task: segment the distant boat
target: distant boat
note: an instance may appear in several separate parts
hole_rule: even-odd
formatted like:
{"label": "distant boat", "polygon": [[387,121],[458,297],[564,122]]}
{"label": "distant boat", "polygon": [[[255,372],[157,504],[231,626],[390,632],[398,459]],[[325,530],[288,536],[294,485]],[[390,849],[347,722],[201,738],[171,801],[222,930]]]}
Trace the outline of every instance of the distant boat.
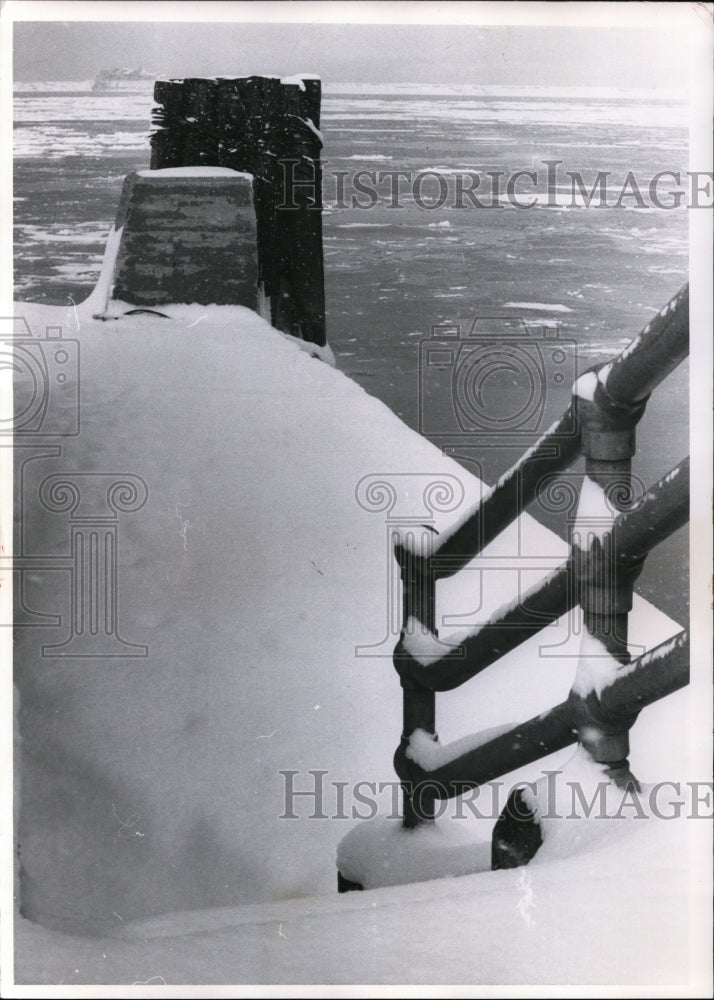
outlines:
{"label": "distant boat", "polygon": [[152,82],[156,79],[156,75],[141,68],[134,69],[126,68],[116,68],[109,70],[102,70],[95,79],[92,89],[94,91],[110,91],[114,90],[123,91],[143,91],[146,84]]}

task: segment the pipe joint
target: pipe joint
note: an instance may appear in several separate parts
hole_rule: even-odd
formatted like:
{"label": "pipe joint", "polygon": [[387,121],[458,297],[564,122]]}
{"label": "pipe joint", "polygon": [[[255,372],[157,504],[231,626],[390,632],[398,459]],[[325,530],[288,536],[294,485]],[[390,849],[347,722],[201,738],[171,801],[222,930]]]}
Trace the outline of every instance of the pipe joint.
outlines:
{"label": "pipe joint", "polygon": [[591,369],[580,377],[574,387],[574,407],[579,421],[581,449],[586,458],[598,461],[619,461],[631,458],[636,452],[635,429],[646,408],[647,398],[631,405],[613,398],[607,391],[607,377],[610,365],[598,370]]}
{"label": "pipe joint", "polygon": [[571,690],[568,700],[572,724],[581,744],[596,762],[613,764],[626,760],[629,754],[629,731],[636,720],[638,713],[619,713],[605,709],[597,693],[591,690],[586,696]]}

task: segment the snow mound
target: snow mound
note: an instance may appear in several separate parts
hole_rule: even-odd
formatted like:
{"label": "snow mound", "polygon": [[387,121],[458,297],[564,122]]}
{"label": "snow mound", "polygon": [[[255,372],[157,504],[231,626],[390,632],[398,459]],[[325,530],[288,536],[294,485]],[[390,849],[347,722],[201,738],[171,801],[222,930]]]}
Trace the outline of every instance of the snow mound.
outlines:
{"label": "snow mound", "polygon": [[429,824],[405,831],[398,819],[377,818],[356,827],[340,842],[337,855],[337,867],[346,878],[370,889],[490,871],[491,842],[474,843],[460,823]]}
{"label": "snow mound", "polygon": [[[354,489],[363,478],[383,469],[460,476],[473,494],[470,477],[353,382],[305,352],[313,347],[278,333],[256,314],[240,307],[165,306],[162,311],[95,320],[91,300],[76,310],[23,304],[22,312],[39,339],[47,326],[63,327],[63,340],[78,344],[77,394],[66,381],[65,410],[51,412],[71,428],[71,402],[80,399],[79,435],[60,437],[60,454],[18,450],[17,482],[22,481],[26,553],[38,555],[42,569],[26,575],[24,600],[29,608],[61,617],[61,628],[19,628],[16,649],[24,789],[19,830],[23,913],[57,929],[102,934],[125,921],[189,907],[234,905],[335,891],[334,853],[352,815],[334,821],[334,782],[395,781],[391,761],[400,734],[401,692],[389,658],[398,637],[390,636],[379,660],[355,652],[382,639],[387,596],[384,516],[359,506]],[[57,656],[49,649],[67,639],[70,591],[67,571],[56,572],[57,558],[70,567],[70,511],[45,504],[52,477],[70,478],[80,491],[92,483],[86,476],[132,478],[147,494],[142,509],[116,515],[117,631],[129,655],[114,658]],[[311,820],[317,794],[324,797],[324,818]],[[285,818],[287,793],[294,793],[296,819]],[[316,792],[313,772],[325,774]]]}

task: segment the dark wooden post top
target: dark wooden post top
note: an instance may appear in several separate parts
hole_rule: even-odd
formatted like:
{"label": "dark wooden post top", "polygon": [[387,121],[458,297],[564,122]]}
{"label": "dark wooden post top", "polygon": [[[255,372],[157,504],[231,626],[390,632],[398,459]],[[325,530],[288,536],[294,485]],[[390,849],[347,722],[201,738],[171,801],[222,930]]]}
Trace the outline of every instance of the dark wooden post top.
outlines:
{"label": "dark wooden post top", "polygon": [[286,78],[251,76],[247,77],[156,81],[154,99],[151,168],[221,166],[252,174],[257,224],[259,291],[269,304],[271,323],[283,331],[319,345],[326,344],[322,231],[320,106],[321,81],[311,76]]}

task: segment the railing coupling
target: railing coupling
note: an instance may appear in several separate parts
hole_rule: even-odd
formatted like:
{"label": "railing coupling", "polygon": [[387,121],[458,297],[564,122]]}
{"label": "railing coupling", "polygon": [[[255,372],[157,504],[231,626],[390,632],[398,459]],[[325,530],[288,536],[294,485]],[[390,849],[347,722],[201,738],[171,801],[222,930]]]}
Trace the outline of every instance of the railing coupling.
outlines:
{"label": "railing coupling", "polygon": [[576,382],[574,388],[574,406],[579,421],[581,450],[584,457],[597,461],[620,461],[633,457],[636,452],[635,427],[645,412],[648,397],[631,404],[616,400],[607,392],[607,378],[611,365],[597,366],[584,372]]}

